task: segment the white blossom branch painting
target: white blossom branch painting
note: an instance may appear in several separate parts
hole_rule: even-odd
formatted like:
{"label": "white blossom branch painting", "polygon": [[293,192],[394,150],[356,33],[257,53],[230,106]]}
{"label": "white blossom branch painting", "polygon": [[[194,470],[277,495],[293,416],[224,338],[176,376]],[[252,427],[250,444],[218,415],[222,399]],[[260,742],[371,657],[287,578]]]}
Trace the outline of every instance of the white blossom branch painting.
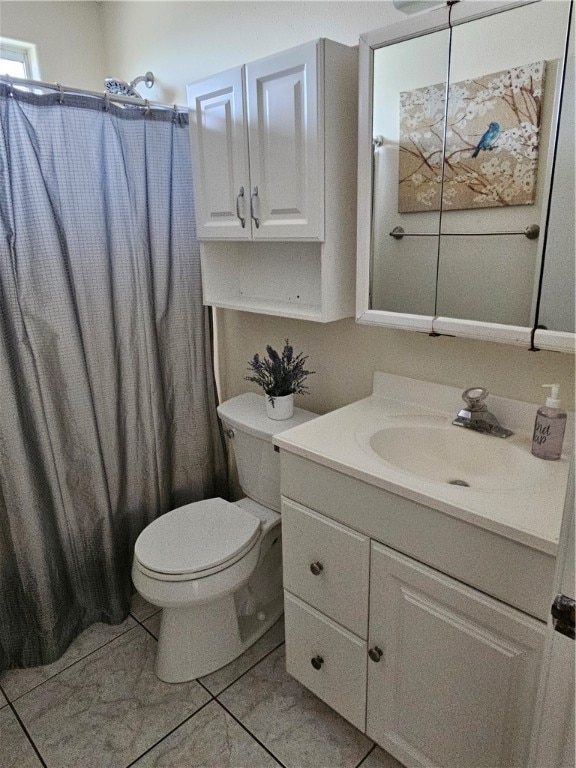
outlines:
{"label": "white blossom branch painting", "polygon": [[[443,189],[443,210],[457,210],[534,204],[545,63],[541,61],[453,84],[449,87]],[[445,85],[439,84],[400,93],[399,212],[434,211],[439,210],[442,181],[442,148],[444,127]]]}

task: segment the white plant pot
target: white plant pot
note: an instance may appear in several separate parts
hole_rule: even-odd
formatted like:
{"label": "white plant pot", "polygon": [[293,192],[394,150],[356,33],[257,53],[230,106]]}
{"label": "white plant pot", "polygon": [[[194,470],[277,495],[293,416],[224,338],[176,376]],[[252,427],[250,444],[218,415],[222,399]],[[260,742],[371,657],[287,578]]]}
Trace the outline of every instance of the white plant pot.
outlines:
{"label": "white plant pot", "polygon": [[289,419],[293,416],[294,408],[294,393],[288,395],[274,398],[274,405],[271,404],[266,394],[266,406],[268,418],[275,420],[285,420]]}

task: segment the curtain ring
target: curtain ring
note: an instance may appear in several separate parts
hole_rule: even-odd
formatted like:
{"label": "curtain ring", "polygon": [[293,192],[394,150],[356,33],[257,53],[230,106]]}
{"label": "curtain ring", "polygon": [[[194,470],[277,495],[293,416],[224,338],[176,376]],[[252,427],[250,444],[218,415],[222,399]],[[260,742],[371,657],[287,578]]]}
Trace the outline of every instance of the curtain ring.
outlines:
{"label": "curtain ring", "polygon": [[59,90],[58,103],[62,105],[64,102],[64,89],[62,85],[58,83],[55,84],[57,85]]}

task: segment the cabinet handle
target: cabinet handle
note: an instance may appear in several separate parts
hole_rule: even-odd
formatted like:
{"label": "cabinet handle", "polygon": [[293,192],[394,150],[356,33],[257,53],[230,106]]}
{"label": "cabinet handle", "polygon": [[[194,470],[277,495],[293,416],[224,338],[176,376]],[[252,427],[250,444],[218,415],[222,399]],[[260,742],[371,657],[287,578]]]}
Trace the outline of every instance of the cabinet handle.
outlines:
{"label": "cabinet handle", "polygon": [[314,562],[310,565],[310,571],[311,571],[313,575],[318,576],[323,570],[323,565],[318,561]]}
{"label": "cabinet handle", "polygon": [[368,654],[371,660],[376,663],[380,662],[382,655],[383,657],[383,651],[377,646],[375,646],[369,650]]}
{"label": "cabinet handle", "polygon": [[236,214],[241,223],[241,227],[245,229],[245,217],[240,215],[240,198],[244,198],[245,191],[243,186],[241,186],[238,195],[236,199]]}
{"label": "cabinet handle", "polygon": [[315,670],[320,670],[324,662],[324,659],[319,654],[311,659],[311,663]]}
{"label": "cabinet handle", "polygon": [[256,228],[259,228],[260,224],[260,219],[254,215],[254,199],[258,197],[258,188],[259,187],[255,186],[250,200],[250,206],[251,218],[254,220]]}

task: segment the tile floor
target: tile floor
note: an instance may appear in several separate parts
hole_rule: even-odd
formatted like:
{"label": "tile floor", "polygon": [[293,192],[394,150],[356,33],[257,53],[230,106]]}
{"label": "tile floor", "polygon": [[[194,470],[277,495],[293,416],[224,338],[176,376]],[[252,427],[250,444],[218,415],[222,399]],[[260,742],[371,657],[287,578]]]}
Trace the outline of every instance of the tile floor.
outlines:
{"label": "tile floor", "polygon": [[136,595],[129,618],[119,626],[93,625],[73,643],[64,656],[54,664],[30,670],[13,670],[0,675],[0,768],[235,768],[402,768],[398,762],[378,747],[288,675],[285,670],[282,620],[276,623],[252,648],[226,667],[197,681],[172,686],[156,679],[153,670],[159,613]]}

